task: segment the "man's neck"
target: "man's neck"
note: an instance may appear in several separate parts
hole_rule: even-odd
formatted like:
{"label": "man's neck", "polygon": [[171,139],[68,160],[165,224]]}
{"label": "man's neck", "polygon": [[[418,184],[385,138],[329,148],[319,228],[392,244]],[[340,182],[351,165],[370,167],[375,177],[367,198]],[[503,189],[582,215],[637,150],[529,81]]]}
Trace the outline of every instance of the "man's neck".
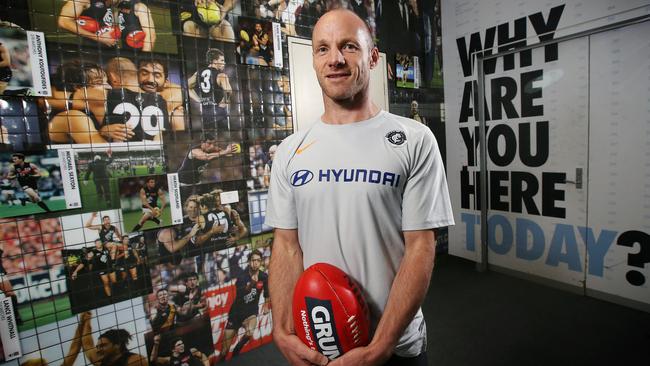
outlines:
{"label": "man's neck", "polygon": [[362,104],[354,101],[346,102],[341,102],[335,101],[329,98],[325,97],[324,102],[325,111],[321,117],[322,121],[327,124],[348,124],[368,120],[378,114],[381,109],[373,103],[370,99],[366,99]]}

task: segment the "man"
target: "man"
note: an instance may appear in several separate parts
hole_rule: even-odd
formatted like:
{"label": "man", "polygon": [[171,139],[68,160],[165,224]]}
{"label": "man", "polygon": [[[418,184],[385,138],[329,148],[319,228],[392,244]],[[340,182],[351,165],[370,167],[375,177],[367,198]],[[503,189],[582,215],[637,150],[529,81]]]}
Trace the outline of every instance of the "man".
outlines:
{"label": "man", "polygon": [[122,48],[129,50],[137,51],[152,52],[156,39],[155,25],[149,8],[139,0],[121,0],[118,4],[118,9],[117,24],[119,28],[119,32],[122,43]]}
{"label": "man", "polygon": [[114,27],[114,16],[111,7],[114,1],[110,0],[69,0],[64,3],[59,14],[57,22],[59,27],[63,29],[86,39],[94,41],[105,47],[115,47],[119,36]]}
{"label": "man", "polygon": [[[238,0],[183,0],[181,3],[181,9],[180,18],[183,35],[204,38],[208,36],[213,39],[230,42],[234,42],[235,38],[233,27],[229,19],[229,13],[235,6]],[[209,17],[204,16],[209,12],[218,13],[219,20],[215,22]]]}
{"label": "man", "polygon": [[120,231],[118,227],[112,225],[110,217],[106,215],[102,217],[102,223],[99,225],[94,225],[93,222],[97,216],[97,212],[92,212],[90,217],[86,223],[84,227],[88,229],[98,231],[99,239],[102,244],[119,244],[122,240],[122,236]]}
{"label": "man", "polygon": [[107,159],[103,159],[101,155],[95,155],[92,161],[88,163],[88,165],[83,183],[86,184],[89,179],[91,174],[93,175],[93,183],[94,183],[97,195],[97,199],[107,203],[111,203],[110,183],[109,179],[111,178],[109,171],[109,166],[112,162],[112,154],[110,148],[107,152]]}
{"label": "man", "polygon": [[184,212],[183,223],[172,228],[166,228],[159,231],[156,235],[156,239],[158,246],[160,257],[164,259],[171,258],[171,261],[178,264],[183,257],[177,253],[184,253],[189,256],[200,253],[200,247],[195,245],[192,241],[195,236],[200,229],[198,222],[199,212],[199,207],[198,198],[190,197],[185,202],[183,208]]}
{"label": "man", "polygon": [[209,366],[210,364],[208,357],[204,354],[193,347],[188,351],[185,350],[185,343],[180,336],[171,341],[172,347],[169,357],[159,357],[159,351],[161,336],[158,334],[154,336],[154,344],[151,353],[151,363],[162,365],[179,366]]}
{"label": "man", "polygon": [[188,79],[188,86],[190,89],[190,97],[201,105],[201,112],[203,125],[203,129],[208,130],[220,129],[225,130],[229,129],[228,122],[228,114],[227,109],[232,91],[228,76],[225,72],[225,58],[222,51],[215,48],[207,49],[206,58],[207,66],[200,69]]}
{"label": "man", "polygon": [[176,322],[177,309],[175,304],[169,302],[169,293],[165,288],[161,288],[156,293],[157,305],[150,310],[150,318],[152,330],[156,333],[164,332],[173,328]]}
{"label": "man", "polygon": [[17,296],[10,281],[3,263],[3,259],[2,258],[5,253],[5,241],[0,241],[0,293],[2,293],[6,296],[11,298],[11,300],[13,307],[16,320],[20,326],[23,322],[19,310]]}
{"label": "man", "polygon": [[116,246],[117,253],[116,256],[116,268],[120,271],[121,281],[125,283],[129,277],[134,282],[138,280],[138,265],[142,264],[142,260],[139,253],[133,246],[129,237],[126,235],[122,237],[122,244]]}
{"label": "man", "polygon": [[420,115],[419,108],[419,103],[415,100],[413,100],[410,105],[410,115],[409,117],[414,120],[423,124],[427,124],[425,118]]}
{"label": "man", "polygon": [[225,149],[220,149],[217,145],[216,137],[209,133],[205,133],[201,138],[199,144],[190,146],[186,154],[177,171],[181,185],[192,185],[200,183],[202,173],[210,162],[215,159],[236,152],[236,144],[228,144]]}
{"label": "man", "polygon": [[104,293],[108,298],[112,297],[112,285],[117,284],[117,279],[114,267],[114,263],[116,254],[116,245],[109,242],[103,243],[101,239],[96,239],[94,243],[96,245],[91,250],[93,254],[91,266],[92,266],[92,271],[98,274],[100,278],[103,287]]}
{"label": "man", "polygon": [[129,351],[128,344],[131,340],[132,336],[127,330],[118,328],[108,330],[101,334],[98,339],[96,346],[92,338],[93,332],[90,312],[81,314],[79,327],[82,329],[81,333],[82,337],[81,340],[84,353],[87,359],[95,366],[147,366],[148,362],[146,358],[141,355]]}
{"label": "man", "polygon": [[[145,185],[141,188],[139,193],[142,204],[142,210],[143,214],[137,225],[130,231],[134,232],[139,231],[145,223],[145,222],[150,220],[160,226],[163,222],[159,218],[165,208],[167,202],[166,201],[165,191],[157,183],[155,178],[150,177],[145,180]],[[160,198],[161,204],[159,208],[158,201]]]}
{"label": "man", "polygon": [[168,291],[176,293],[173,300],[179,307],[177,314],[177,321],[184,322],[200,315],[207,305],[202,297],[202,293],[200,288],[198,285],[198,273],[193,272],[186,274],[183,285],[173,285],[169,286]]}
{"label": "man", "polygon": [[[267,298],[268,279],[268,275],[260,270],[260,266],[262,262],[262,254],[258,250],[254,250],[249,254],[248,261],[248,269],[239,274],[235,279],[236,291],[236,297],[228,315],[228,321],[225,328],[221,352],[220,357],[225,358],[229,351],[232,343],[240,328],[244,327],[245,333],[233,350],[233,356],[237,355],[251,338],[257,325],[258,305],[262,294]],[[267,300],[262,307],[262,312],[267,313],[270,307]]]}
{"label": "man", "polygon": [[327,364],[328,358],[304,345],[295,335],[289,294],[303,270],[316,262],[325,262],[337,266],[360,283],[370,309],[371,321],[371,343],[367,346],[353,349],[327,365],[426,365],[426,327],[419,307],[427,291],[435,256],[435,235],[432,228],[454,224],[440,152],[431,131],[421,124],[380,110],[369,98],[369,74],[378,62],[378,50],[374,46],[367,25],[351,11],[339,9],[325,14],[317,23],[313,32],[313,66],[323,93],[324,114],[309,130],[292,135],[283,141],[275,154],[265,223],[275,229],[269,284],[274,311],[273,339],[292,365]]}
{"label": "man", "polygon": [[12,156],[13,165],[11,165],[7,178],[11,180],[16,179],[26,195],[30,198],[31,201],[47,212],[51,212],[47,205],[43,202],[38,192],[38,181],[41,176],[39,169],[35,164],[25,162],[25,155],[20,153],[14,153]]}
{"label": "man", "polygon": [[264,66],[273,66],[273,48],[272,41],[267,32],[263,28],[261,22],[256,22],[254,28],[254,33],[252,39],[253,44],[252,51],[252,55],[257,56],[258,64]]}

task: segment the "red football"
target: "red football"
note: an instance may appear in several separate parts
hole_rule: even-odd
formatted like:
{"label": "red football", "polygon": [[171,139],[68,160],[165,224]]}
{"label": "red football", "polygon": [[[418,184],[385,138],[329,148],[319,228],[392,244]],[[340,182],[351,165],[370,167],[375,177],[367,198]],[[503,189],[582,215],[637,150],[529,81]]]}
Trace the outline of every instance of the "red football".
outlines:
{"label": "red football", "polygon": [[340,269],[335,266],[324,263],[316,263],[305,270],[297,282],[294,290],[293,301],[293,315],[296,334],[307,346],[323,354],[332,360],[356,347],[368,345],[369,339],[369,311],[360,289],[353,279]]}

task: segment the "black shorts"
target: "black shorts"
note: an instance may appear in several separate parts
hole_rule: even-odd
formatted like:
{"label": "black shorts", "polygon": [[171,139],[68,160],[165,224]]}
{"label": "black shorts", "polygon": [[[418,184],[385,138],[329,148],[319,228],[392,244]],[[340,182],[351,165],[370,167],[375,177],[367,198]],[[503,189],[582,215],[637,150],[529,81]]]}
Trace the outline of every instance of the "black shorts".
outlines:
{"label": "black shorts", "polygon": [[383,366],[427,366],[427,360],[426,351],[419,354],[420,355],[413,357],[401,357],[394,354]]}
{"label": "black shorts", "polygon": [[207,104],[201,104],[203,127],[207,130],[229,130],[228,121],[228,114],[225,108],[223,108],[217,105]]}
{"label": "black shorts", "polygon": [[254,312],[246,312],[237,311],[233,312],[229,312],[228,319],[225,329],[235,330],[239,329],[242,325],[244,320],[252,316],[256,316],[258,312],[252,313]]}
{"label": "black shorts", "polygon": [[18,180],[19,184],[24,191],[25,189],[30,188],[36,191],[38,190],[37,181],[37,179],[29,178],[19,178]]}

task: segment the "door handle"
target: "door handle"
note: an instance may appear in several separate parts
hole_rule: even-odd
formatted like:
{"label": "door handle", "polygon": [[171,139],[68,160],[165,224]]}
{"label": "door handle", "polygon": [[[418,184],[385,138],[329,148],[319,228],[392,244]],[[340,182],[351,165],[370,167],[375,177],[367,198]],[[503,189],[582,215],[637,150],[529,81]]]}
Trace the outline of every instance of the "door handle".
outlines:
{"label": "door handle", "polygon": [[566,181],[563,183],[568,183],[573,184],[575,185],[577,189],[582,189],[583,183],[583,176],[582,178],[583,173],[583,169],[581,168],[576,168],[575,179],[575,181],[564,180]]}

